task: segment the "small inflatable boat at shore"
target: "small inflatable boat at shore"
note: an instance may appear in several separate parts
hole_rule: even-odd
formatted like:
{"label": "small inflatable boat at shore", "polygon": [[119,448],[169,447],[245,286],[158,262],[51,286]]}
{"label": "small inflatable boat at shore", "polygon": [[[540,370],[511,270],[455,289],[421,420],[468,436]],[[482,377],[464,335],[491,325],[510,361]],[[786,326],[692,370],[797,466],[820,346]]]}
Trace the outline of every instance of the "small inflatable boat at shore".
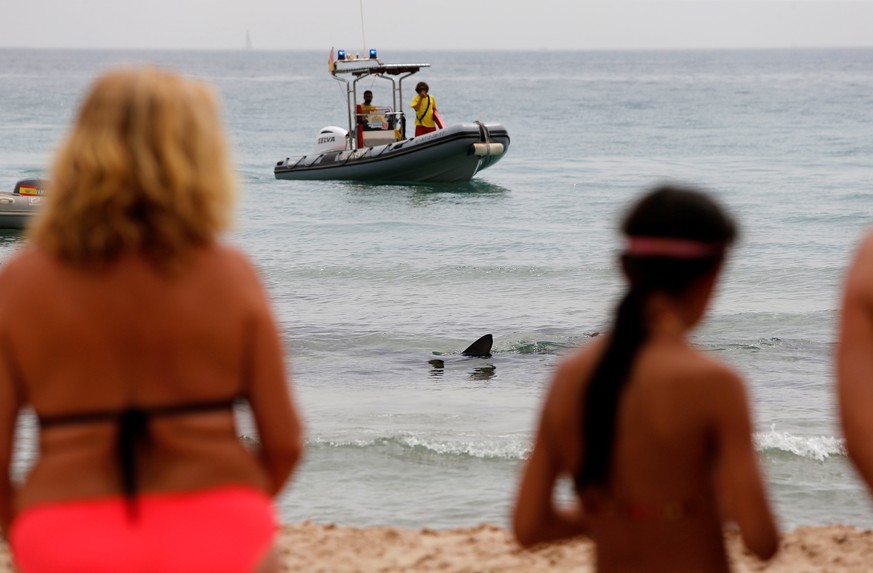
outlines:
{"label": "small inflatable boat at shore", "polygon": [[38,179],[26,179],[17,182],[12,192],[0,192],[0,229],[24,229],[39,209],[45,194],[45,182]]}

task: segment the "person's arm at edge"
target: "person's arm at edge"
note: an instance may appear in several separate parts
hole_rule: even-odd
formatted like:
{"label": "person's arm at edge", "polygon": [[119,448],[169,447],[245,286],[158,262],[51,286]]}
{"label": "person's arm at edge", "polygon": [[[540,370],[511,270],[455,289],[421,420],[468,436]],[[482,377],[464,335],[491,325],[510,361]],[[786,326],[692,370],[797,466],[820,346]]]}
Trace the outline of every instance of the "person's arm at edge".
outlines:
{"label": "person's arm at edge", "polygon": [[275,495],[280,491],[300,461],[303,451],[303,430],[301,421],[291,396],[290,385],[290,376],[286,375],[281,342],[275,322],[265,296],[262,295],[260,303],[255,310],[247,343],[250,350],[248,374],[248,398],[256,424],[260,443],[259,453],[261,462],[270,480],[268,493]]}
{"label": "person's arm at edge", "polygon": [[0,351],[0,538],[6,538],[13,515],[13,506],[12,501],[14,490],[10,472],[15,440],[15,432],[18,414],[23,404],[23,397],[19,388],[12,376],[5,352]]}
{"label": "person's arm at edge", "polygon": [[873,418],[870,414],[870,409],[873,404],[873,280],[869,277],[873,269],[873,233],[866,236],[849,271],[844,289],[837,349],[837,388],[840,418],[847,454],[865,482],[869,491],[873,492]]}
{"label": "person's arm at edge", "polygon": [[582,535],[587,532],[587,525],[581,504],[577,500],[572,508],[560,508],[555,505],[554,492],[556,481],[562,472],[560,460],[555,452],[556,443],[550,415],[555,399],[555,390],[561,376],[560,368],[542,410],[537,434],[533,450],[524,468],[514,510],[513,521],[513,532],[519,544],[528,547],[538,544]]}
{"label": "person's arm at edge", "polygon": [[726,370],[718,374],[722,391],[717,394],[717,424],[719,467],[719,478],[726,516],[739,526],[744,545],[760,559],[767,560],[773,557],[779,548],[779,534],[778,527],[770,506],[754,447],[749,405],[744,384],[735,373]]}

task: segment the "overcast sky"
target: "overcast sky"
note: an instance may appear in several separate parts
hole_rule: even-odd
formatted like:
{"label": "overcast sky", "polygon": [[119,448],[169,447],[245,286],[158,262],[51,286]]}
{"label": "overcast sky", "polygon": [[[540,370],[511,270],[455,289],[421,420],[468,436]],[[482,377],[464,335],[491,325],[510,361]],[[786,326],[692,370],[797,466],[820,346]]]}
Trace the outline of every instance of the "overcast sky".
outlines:
{"label": "overcast sky", "polygon": [[696,0],[674,1],[650,0],[309,0],[0,0],[0,47],[175,49],[243,49],[247,32],[255,50],[328,50],[332,45],[356,51],[366,47],[419,50],[520,49],[629,49],[819,47],[873,46],[873,0]]}

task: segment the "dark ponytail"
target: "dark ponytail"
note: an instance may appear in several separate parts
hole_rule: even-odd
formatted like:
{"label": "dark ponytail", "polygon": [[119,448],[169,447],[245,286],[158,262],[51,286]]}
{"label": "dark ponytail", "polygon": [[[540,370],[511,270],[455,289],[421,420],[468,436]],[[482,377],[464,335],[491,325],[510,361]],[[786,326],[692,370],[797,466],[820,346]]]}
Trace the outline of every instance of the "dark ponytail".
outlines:
{"label": "dark ponytail", "polygon": [[606,486],[609,480],[615,437],[617,414],[622,393],[629,379],[636,355],[648,337],[648,326],[645,320],[645,308],[651,293],[657,291],[676,296],[684,293],[698,279],[717,268],[723,258],[724,249],[736,238],[736,227],[733,221],[715,202],[698,190],[663,185],[645,195],[629,212],[622,225],[624,236],[690,241],[708,249],[703,256],[676,256],[668,252],[639,254],[629,250],[622,255],[621,263],[630,286],[618,306],[609,339],[580,399],[583,403],[582,412],[583,460],[574,478],[577,491],[592,486]]}

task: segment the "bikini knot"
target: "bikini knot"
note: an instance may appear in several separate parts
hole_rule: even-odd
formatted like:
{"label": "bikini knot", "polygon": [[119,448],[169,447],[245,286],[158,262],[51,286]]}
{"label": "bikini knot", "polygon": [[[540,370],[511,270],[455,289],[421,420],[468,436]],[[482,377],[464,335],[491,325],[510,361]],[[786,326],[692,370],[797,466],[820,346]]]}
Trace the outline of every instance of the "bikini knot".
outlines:
{"label": "bikini knot", "polygon": [[127,499],[129,512],[133,518],[136,513],[135,497],[137,490],[137,476],[136,461],[137,447],[145,441],[148,429],[149,413],[141,408],[129,407],[122,411],[119,416],[118,442],[117,446],[121,469],[122,487],[124,495]]}

